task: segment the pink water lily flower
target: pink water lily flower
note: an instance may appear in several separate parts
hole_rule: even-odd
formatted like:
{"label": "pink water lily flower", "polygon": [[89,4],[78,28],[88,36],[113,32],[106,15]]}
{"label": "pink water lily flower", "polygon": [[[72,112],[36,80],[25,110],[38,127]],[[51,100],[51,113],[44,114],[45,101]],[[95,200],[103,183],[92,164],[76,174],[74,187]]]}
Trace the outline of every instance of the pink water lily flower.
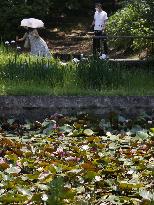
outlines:
{"label": "pink water lily flower", "polygon": [[6,163],[5,162],[3,158],[0,158],[0,164]]}

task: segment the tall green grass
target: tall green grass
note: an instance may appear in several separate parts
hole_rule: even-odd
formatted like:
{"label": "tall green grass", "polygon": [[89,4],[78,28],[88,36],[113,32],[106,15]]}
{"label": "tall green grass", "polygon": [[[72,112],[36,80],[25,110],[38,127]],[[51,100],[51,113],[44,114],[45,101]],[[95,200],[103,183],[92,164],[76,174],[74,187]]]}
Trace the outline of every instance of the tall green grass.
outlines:
{"label": "tall green grass", "polygon": [[65,66],[60,64],[60,60],[50,59],[51,60],[41,58],[31,57],[27,54],[20,54],[16,52],[10,51],[3,46],[0,46],[0,94],[3,95],[112,95],[119,95],[123,96],[130,95],[154,95],[154,72],[152,66],[143,68],[142,69],[134,67],[135,68],[127,68],[127,66],[118,64],[114,64],[110,62],[97,59],[88,59],[87,61],[83,61],[77,64],[70,62]]}

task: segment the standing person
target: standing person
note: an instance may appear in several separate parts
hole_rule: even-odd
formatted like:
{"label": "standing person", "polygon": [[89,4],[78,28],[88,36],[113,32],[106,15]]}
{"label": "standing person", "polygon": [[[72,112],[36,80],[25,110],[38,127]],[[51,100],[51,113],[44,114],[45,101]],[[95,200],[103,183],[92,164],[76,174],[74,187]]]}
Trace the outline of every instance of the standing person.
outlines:
{"label": "standing person", "polygon": [[[106,23],[108,18],[107,14],[102,8],[102,4],[100,3],[96,3],[95,5],[95,9],[96,11],[94,16],[94,20],[93,21],[92,26],[94,26],[94,35],[97,36],[104,36],[104,37],[106,36],[105,31]],[[96,55],[96,54],[101,52],[101,41],[103,42],[104,46],[104,54],[108,55],[108,48],[106,39],[102,39],[104,40],[97,38],[99,39],[95,38],[93,40],[93,54]]]}
{"label": "standing person", "polygon": [[27,30],[27,31],[24,36],[20,39],[19,39],[17,35],[16,40],[17,41],[25,41],[24,47],[26,48],[30,47],[30,54],[33,55],[34,55],[42,57],[46,57],[50,58],[51,56],[50,52],[46,43],[39,35],[37,29],[36,29],[25,27]]}

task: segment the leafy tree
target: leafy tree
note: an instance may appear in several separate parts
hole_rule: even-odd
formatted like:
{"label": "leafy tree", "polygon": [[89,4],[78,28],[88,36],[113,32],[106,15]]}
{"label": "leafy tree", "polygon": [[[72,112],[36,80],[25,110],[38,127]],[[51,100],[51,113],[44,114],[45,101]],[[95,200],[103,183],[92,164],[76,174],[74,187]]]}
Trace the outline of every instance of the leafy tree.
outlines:
{"label": "leafy tree", "polygon": [[[60,14],[65,14],[68,16],[74,16],[76,17],[79,13],[84,16],[85,15],[90,16],[90,11],[93,11],[95,0],[62,0],[64,1],[58,0],[7,0],[2,0],[4,1],[0,1],[0,35],[4,38],[12,38],[17,32],[17,28],[19,28],[20,22],[23,18],[33,17],[35,18],[39,18],[43,20],[49,24],[52,17],[57,17],[62,15]],[[104,0],[102,5],[107,5],[108,7],[112,7],[112,2],[115,2],[115,0]]]}

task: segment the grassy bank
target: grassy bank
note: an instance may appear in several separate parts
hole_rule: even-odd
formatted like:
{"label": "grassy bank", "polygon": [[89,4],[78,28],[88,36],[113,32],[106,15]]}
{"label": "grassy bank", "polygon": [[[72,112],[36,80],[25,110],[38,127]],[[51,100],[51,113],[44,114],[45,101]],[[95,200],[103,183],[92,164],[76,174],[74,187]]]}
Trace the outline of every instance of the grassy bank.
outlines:
{"label": "grassy bank", "polygon": [[70,62],[65,65],[61,64],[61,62],[52,58],[49,62],[47,59],[40,59],[29,56],[25,54],[19,54],[15,52],[6,51],[8,50],[1,46],[0,51],[0,94],[3,95],[110,95],[108,96],[116,95],[120,95],[124,96],[131,95],[154,95],[154,74],[152,65],[141,69],[135,67],[130,69],[123,65],[114,65],[113,63],[96,59],[90,59],[86,61],[81,62],[77,64]]}

